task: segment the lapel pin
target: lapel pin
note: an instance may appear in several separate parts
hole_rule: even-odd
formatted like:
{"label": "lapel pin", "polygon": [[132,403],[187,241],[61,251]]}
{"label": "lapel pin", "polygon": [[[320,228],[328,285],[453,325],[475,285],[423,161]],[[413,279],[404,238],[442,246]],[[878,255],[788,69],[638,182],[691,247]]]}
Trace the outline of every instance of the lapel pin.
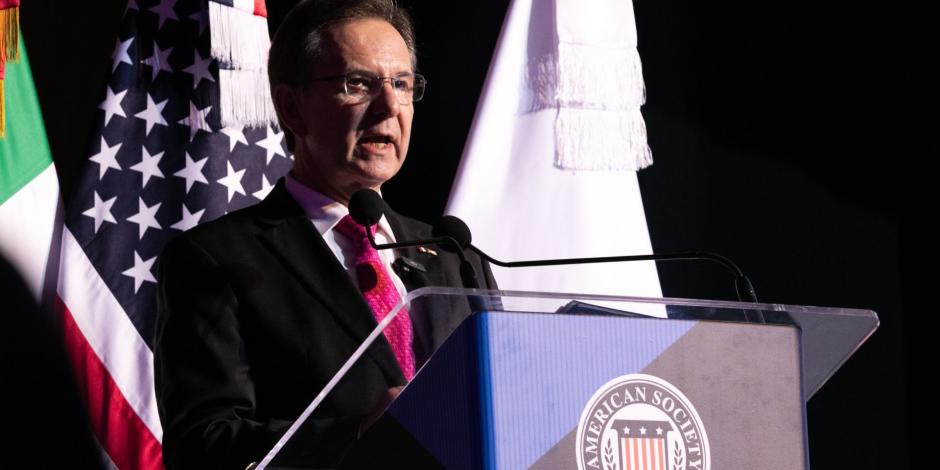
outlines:
{"label": "lapel pin", "polygon": [[437,252],[431,249],[427,248],[423,246],[417,246],[417,251],[421,253],[425,253],[432,256],[437,256],[438,254]]}

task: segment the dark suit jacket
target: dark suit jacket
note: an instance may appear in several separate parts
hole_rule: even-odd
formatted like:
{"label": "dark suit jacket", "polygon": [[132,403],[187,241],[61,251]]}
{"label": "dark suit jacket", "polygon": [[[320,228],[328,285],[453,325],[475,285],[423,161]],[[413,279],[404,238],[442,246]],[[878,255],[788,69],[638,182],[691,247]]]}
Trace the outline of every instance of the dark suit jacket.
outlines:
{"label": "dark suit jacket", "polygon": [[[376,325],[373,314],[343,268],[299,206],[285,190],[282,179],[263,202],[188,231],[167,245],[160,259],[157,324],[154,355],[158,404],[164,431],[163,444],[164,460],[169,468],[241,468],[261,459]],[[382,335],[306,423],[295,440],[303,443],[303,463],[314,466],[332,466],[355,439],[361,419],[371,413],[388,388],[406,383],[386,339]],[[434,315],[413,315],[416,357],[420,363],[470,311],[465,299],[455,298],[426,306]],[[408,291],[429,285],[461,287],[457,256],[438,249],[436,255],[414,249],[403,249],[400,254],[424,266],[425,272],[413,269],[400,275]],[[390,212],[387,216],[397,241],[430,238],[428,225]],[[483,287],[496,288],[488,267],[468,253]]]}

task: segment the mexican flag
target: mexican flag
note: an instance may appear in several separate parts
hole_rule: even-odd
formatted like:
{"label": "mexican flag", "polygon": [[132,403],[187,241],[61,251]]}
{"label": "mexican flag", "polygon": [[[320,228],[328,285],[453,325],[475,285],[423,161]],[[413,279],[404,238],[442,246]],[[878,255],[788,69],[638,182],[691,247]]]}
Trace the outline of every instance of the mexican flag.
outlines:
{"label": "mexican flag", "polygon": [[59,186],[23,41],[19,40],[20,61],[5,63],[4,86],[6,121],[6,133],[0,140],[0,253],[18,269],[36,299],[40,300],[47,281],[47,273],[56,271],[47,269],[59,209]]}

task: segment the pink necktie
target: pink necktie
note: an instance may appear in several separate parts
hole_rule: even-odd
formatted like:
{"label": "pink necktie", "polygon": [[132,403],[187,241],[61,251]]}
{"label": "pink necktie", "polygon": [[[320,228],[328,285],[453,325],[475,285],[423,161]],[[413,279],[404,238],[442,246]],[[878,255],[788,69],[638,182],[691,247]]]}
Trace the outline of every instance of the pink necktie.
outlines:
{"label": "pink necktie", "polygon": [[[369,243],[364,227],[355,222],[350,216],[346,214],[336,226],[337,230],[353,242],[355,253],[354,265],[359,288],[378,322],[384,318],[400,300],[400,296],[378,253]],[[403,308],[396,316],[384,331],[386,337],[407,380],[411,380],[415,373],[415,361],[412,349],[413,332],[410,318],[407,309]],[[374,226],[369,228],[374,232]]]}

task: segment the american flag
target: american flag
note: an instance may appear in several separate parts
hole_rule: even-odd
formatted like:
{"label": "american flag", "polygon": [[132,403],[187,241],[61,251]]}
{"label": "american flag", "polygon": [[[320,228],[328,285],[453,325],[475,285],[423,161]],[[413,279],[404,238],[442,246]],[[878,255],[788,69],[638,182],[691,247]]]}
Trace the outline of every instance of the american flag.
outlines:
{"label": "american flag", "polygon": [[[272,124],[257,127],[221,126],[219,67],[232,68],[211,55],[209,4],[199,0],[131,0],[127,7],[113,55],[112,76],[99,107],[100,130],[93,143],[88,162],[66,214],[59,273],[58,304],[63,314],[66,344],[87,405],[95,435],[113,464],[120,469],[162,468],[161,445],[162,432],[154,395],[152,347],[155,313],[155,285],[159,254],[167,241],[187,229],[263,199],[276,181],[292,167],[281,131]],[[264,41],[268,41],[263,1],[249,1],[247,14],[261,20]],[[246,1],[215,2],[236,6]]]}

